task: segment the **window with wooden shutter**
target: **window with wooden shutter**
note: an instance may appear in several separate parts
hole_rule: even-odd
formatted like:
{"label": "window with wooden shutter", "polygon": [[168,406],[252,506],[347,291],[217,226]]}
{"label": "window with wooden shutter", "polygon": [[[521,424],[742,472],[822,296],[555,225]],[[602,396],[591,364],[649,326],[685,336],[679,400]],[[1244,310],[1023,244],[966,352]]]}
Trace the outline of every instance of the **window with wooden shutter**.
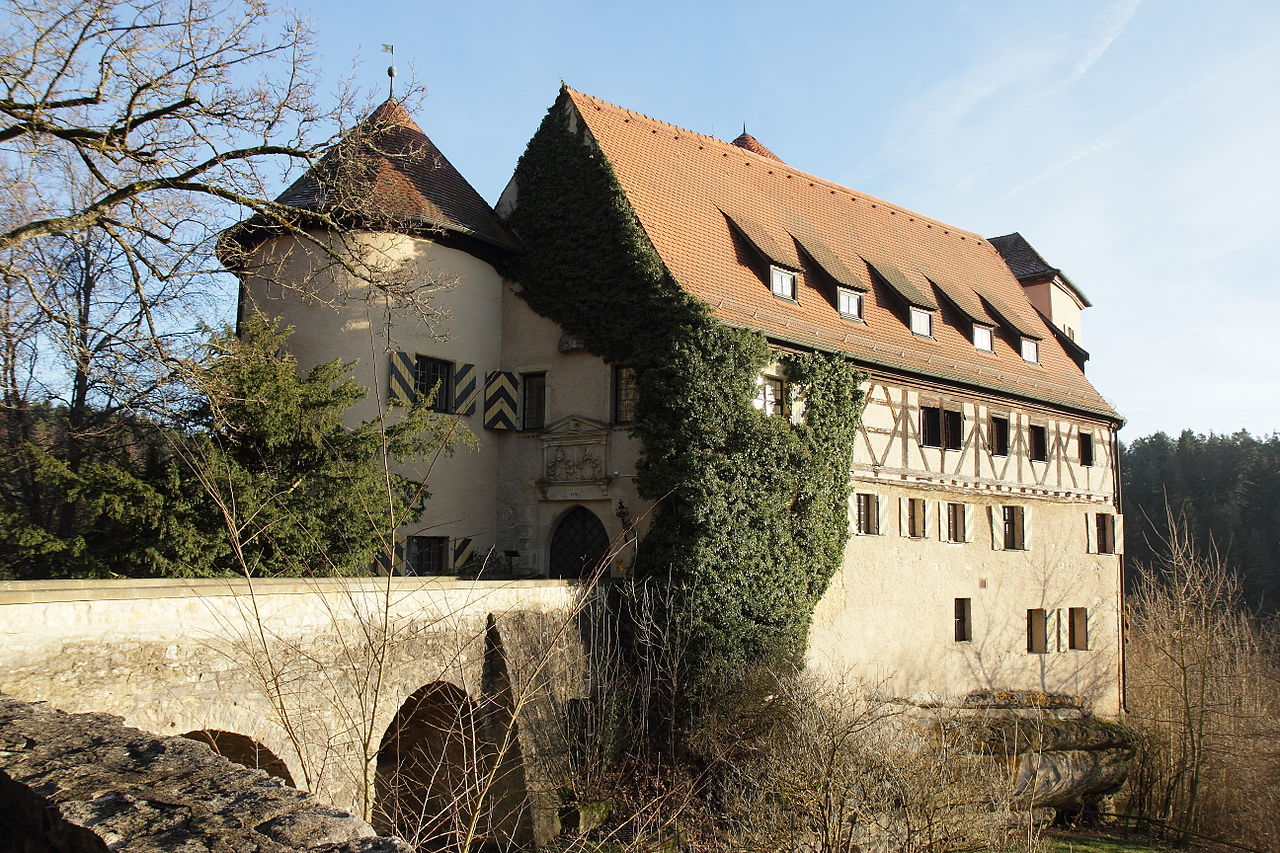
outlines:
{"label": "window with wooden shutter", "polygon": [[1048,650],[1047,636],[1048,614],[1045,609],[1027,609],[1027,652],[1034,654],[1046,654]]}

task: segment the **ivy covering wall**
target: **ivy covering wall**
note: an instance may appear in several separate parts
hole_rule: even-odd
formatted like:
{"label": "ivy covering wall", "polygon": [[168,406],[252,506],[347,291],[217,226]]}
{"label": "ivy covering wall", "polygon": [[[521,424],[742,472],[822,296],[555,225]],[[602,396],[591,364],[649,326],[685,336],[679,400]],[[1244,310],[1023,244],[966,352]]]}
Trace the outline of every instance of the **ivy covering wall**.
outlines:
{"label": "ivy covering wall", "polygon": [[[753,668],[801,661],[814,608],[840,564],[847,535],[850,461],[861,408],[860,376],[845,356],[821,353],[777,355],[759,332],[716,323],[706,307],[678,285],[651,245],[609,163],[590,138],[563,90],[517,165],[517,202],[509,221],[528,249],[509,272],[532,308],[581,340],[588,350],[610,362],[638,369],[638,396],[633,432],[643,445],[636,481],[641,497],[656,503],[649,532],[638,548],[637,574],[671,579],[670,605],[686,628],[690,699],[708,699]],[[799,389],[805,407],[802,422],[764,414],[752,405],[761,368],[780,360],[792,389]]]}

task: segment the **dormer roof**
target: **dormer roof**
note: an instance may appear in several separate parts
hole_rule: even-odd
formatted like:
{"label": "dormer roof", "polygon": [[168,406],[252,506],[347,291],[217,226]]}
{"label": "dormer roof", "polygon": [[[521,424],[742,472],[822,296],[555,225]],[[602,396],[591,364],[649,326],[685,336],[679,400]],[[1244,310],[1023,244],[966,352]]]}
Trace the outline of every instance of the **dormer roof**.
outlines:
{"label": "dormer roof", "polygon": [[[981,236],[795,169],[774,157],[649,118],[565,87],[563,95],[610,164],[642,228],[673,278],[723,322],[758,329],[782,344],[842,351],[865,365],[1002,392],[1115,419],[1116,413],[1094,388],[1037,311],[995,247]],[[786,267],[798,262],[803,272],[794,302],[777,298],[747,258],[761,256]],[[863,323],[851,322],[837,311],[831,287],[867,285]],[[913,336],[905,320],[909,305],[938,311],[932,340]],[[974,350],[972,323],[997,326],[995,355]],[[1024,362],[1018,349],[1022,337],[1040,341],[1040,363]],[[744,240],[756,251],[742,255]]]}

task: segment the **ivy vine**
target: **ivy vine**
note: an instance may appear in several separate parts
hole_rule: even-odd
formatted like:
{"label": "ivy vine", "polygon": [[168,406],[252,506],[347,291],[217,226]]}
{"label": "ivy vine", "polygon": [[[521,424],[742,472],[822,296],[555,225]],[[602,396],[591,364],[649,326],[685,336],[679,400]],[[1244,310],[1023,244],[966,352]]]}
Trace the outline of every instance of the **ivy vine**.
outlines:
{"label": "ivy vine", "polygon": [[[721,324],[676,282],[651,245],[608,161],[591,141],[562,91],[516,167],[517,203],[509,221],[528,249],[508,271],[530,306],[582,341],[588,350],[610,362],[637,368],[637,409],[632,431],[643,446],[636,479],[640,497],[656,502],[649,531],[639,547],[636,574],[671,579],[670,603],[688,627],[685,686],[693,703],[709,700],[754,668],[801,661],[814,608],[840,564],[848,531],[849,468],[862,404],[861,376],[844,355],[825,353],[777,355],[760,332]],[[753,406],[757,378],[766,364],[781,361],[791,389],[801,389],[805,416],[798,422],[765,414]]]}

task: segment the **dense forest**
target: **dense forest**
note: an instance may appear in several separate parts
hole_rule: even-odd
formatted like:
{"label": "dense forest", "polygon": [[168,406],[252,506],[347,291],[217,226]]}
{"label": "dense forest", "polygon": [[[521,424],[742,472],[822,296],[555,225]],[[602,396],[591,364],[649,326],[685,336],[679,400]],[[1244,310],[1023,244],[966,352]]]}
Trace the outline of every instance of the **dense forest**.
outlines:
{"label": "dense forest", "polygon": [[1175,438],[1161,432],[1135,440],[1124,447],[1122,464],[1126,561],[1131,582],[1165,557],[1169,515],[1184,520],[1192,540],[1201,551],[1216,549],[1227,565],[1241,574],[1246,598],[1260,613],[1280,612],[1280,434],[1256,438],[1244,430],[1232,435],[1200,435],[1186,430]]}

